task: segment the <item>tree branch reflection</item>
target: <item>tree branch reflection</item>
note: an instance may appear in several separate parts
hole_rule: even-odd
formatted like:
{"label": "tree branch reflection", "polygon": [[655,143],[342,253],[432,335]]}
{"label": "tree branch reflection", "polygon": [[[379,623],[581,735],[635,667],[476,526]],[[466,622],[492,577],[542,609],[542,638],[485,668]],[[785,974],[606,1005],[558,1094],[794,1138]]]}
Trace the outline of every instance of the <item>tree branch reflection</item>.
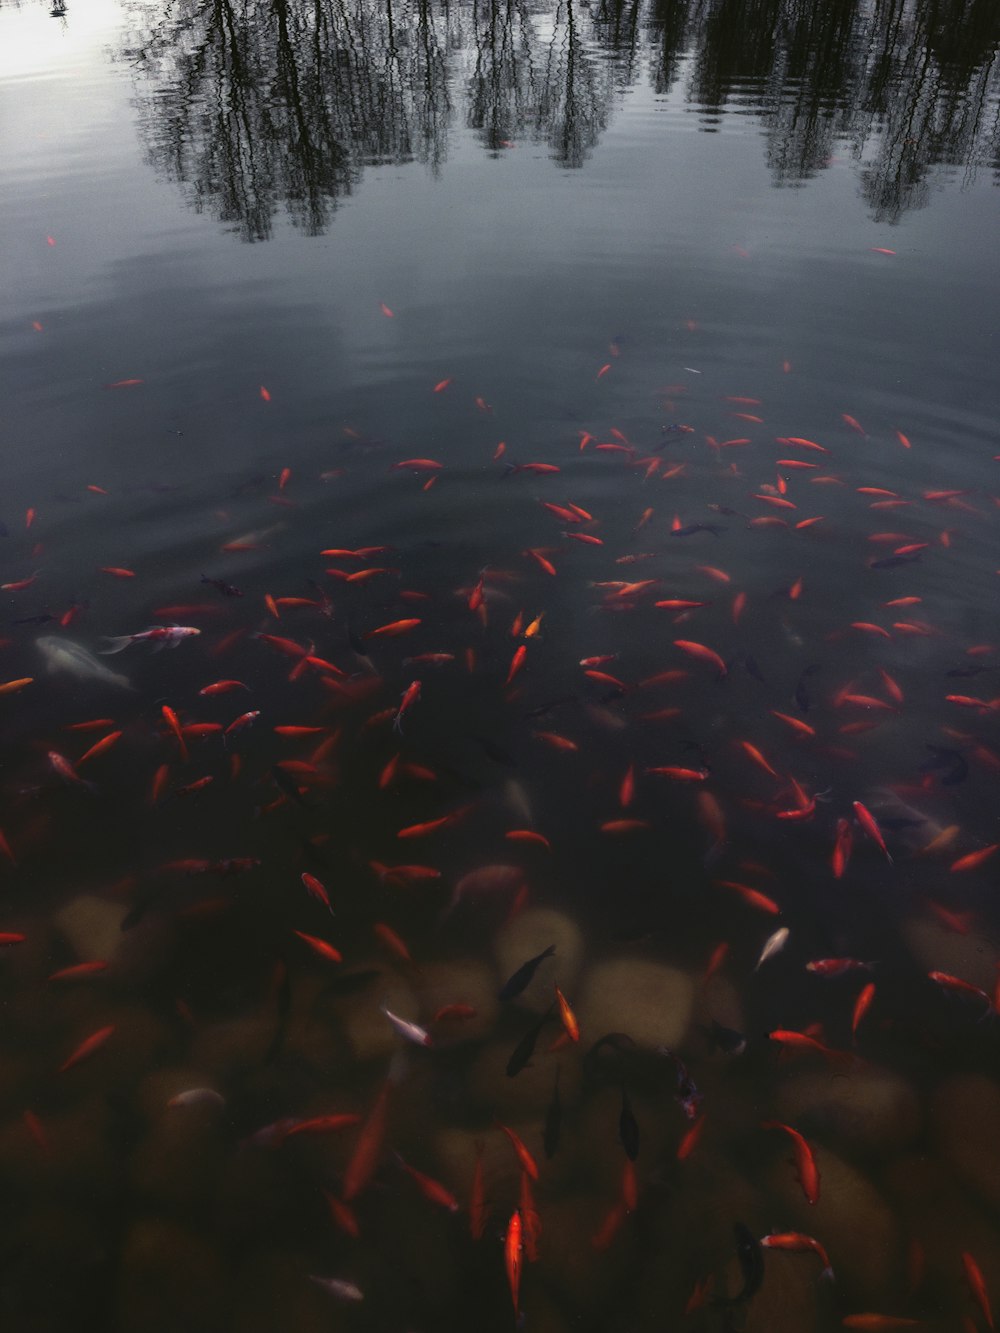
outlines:
{"label": "tree branch reflection", "polygon": [[122,55],[136,64],[138,104],[150,162],[160,173],[181,184],[195,208],[208,210],[247,240],[265,240],[281,212],[310,236],[325,231],[336,208],[372,166],[418,162],[437,172],[463,125],[490,154],[524,140],[546,145],[555,163],[570,169],[584,166],[627,90],[645,87],[683,103],[707,132],[717,131],[726,115],[753,115],[764,127],[768,165],[777,186],[801,185],[828,167],[838,155],[855,161],[864,198],[875,219],[891,222],[928,201],[936,175],[970,179],[979,167],[1000,165],[1000,7],[992,0],[171,0],[165,11],[136,0],[131,11],[136,40]]}

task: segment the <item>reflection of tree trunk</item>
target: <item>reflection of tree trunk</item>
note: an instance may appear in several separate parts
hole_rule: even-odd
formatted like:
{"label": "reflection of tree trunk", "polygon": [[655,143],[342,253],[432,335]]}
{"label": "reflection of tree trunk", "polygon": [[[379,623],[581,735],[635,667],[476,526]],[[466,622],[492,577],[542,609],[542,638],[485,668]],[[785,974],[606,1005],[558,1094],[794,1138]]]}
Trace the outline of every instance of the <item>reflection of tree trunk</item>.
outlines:
{"label": "reflection of tree trunk", "polygon": [[528,9],[524,0],[418,0],[400,10],[394,0],[241,0],[179,0],[164,14],[150,5],[140,49],[128,53],[137,72],[139,103],[151,161],[187,188],[196,207],[210,209],[249,241],[266,238],[281,207],[310,235],[319,232],[369,163],[420,160],[436,170],[445,157],[459,70],[465,70],[466,120],[491,152],[526,134],[548,145],[557,164],[579,168],[596,145],[622,90],[635,82],[647,56],[655,89],[661,95],[675,86],[690,54],[687,97],[701,109],[708,129],[732,100],[761,118],[775,183],[802,181],[825,167],[838,141],[851,143],[862,170],[863,191],[877,217],[892,219],[926,200],[928,174],[939,164],[998,165],[1000,134],[989,107],[997,97],[1000,6],[989,0],[809,0],[598,0],[593,14],[573,0],[554,0],[551,10]]}

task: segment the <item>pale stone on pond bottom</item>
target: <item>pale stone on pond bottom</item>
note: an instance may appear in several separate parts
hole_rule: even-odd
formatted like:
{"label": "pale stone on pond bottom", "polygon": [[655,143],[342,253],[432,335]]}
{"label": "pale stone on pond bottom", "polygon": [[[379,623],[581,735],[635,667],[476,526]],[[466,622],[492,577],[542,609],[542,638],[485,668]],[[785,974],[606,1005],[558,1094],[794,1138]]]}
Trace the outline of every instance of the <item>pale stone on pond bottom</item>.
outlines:
{"label": "pale stone on pond bottom", "polygon": [[540,962],[533,978],[522,994],[512,1002],[539,1012],[550,1005],[554,997],[553,985],[557,983],[571,1004],[584,949],[582,933],[574,921],[565,914],[544,908],[524,911],[501,931],[496,940],[495,951],[497,962],[497,991],[524,964],[551,946],[555,945],[555,955]]}
{"label": "pale stone on pond bottom", "polygon": [[680,971],[642,959],[622,956],[596,964],[584,975],[577,1014],[588,1039],[592,1041],[609,1032],[625,1032],[640,1046],[651,1048],[661,1045],[678,1046],[688,1027],[691,1013],[693,988],[686,975]]}
{"label": "pale stone on pond bottom", "polygon": [[946,1080],[938,1089],[931,1103],[930,1114],[932,1133],[942,1156],[975,1194],[995,1208],[1000,1206],[1000,1084],[982,1075],[959,1075]]}
{"label": "pale stone on pond bottom", "polygon": [[842,1073],[833,1070],[806,1072],[790,1077],[776,1091],[774,1103],[778,1119],[792,1124],[808,1137],[816,1133],[826,1141],[836,1140],[853,1149],[875,1151],[886,1147],[898,1152],[917,1137],[921,1124],[920,1108],[916,1092],[901,1078],[888,1072],[862,1068]]}

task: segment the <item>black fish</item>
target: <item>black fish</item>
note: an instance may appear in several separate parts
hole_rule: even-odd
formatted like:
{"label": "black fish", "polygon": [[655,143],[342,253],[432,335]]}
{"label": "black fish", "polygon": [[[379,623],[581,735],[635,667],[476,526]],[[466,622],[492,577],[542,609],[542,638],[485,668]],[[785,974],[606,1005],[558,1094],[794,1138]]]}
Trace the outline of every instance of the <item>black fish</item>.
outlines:
{"label": "black fish", "polygon": [[868,566],[869,569],[878,570],[889,569],[915,562],[921,560],[919,554],[911,555],[891,555],[871,562]]}
{"label": "black fish", "polygon": [[531,1059],[539,1036],[543,1028],[554,1011],[555,1000],[549,1008],[522,1038],[512,1053],[506,1067],[506,1073],[508,1077],[514,1077],[527,1066]]}
{"label": "black fish", "polygon": [[206,576],[203,574],[201,577],[201,582],[213,587],[224,596],[228,597],[239,598],[244,596],[243,592],[239,589],[232,585],[227,584],[223,580]]}
{"label": "black fish", "polygon": [[350,646],[357,655],[362,657],[366,656],[366,650],[364,642],[353,627],[348,625],[346,629],[347,638]]}
{"label": "black fish", "polygon": [[675,1098],[681,1106],[687,1119],[693,1121],[697,1118],[698,1110],[703,1099],[703,1095],[696,1086],[686,1066],[676,1054],[666,1046],[658,1047],[658,1052],[671,1059],[675,1067],[677,1079],[677,1090],[675,1094]]}
{"label": "black fish", "polygon": [[508,765],[514,765],[516,761],[510,753],[486,737],[477,736],[475,739],[490,759],[497,763]]}
{"label": "black fish", "polygon": [[922,818],[896,817],[888,817],[880,816],[878,821],[881,828],[891,831],[900,831],[909,828],[918,827],[928,821]]}
{"label": "black fish", "polygon": [[619,1120],[619,1133],[621,1142],[626,1154],[630,1161],[635,1161],[639,1152],[639,1127],[633,1112],[623,1082],[622,1087],[622,1102]]}
{"label": "black fish", "polygon": [[945,675],[952,678],[971,678],[989,669],[982,665],[969,665],[948,670]]}
{"label": "black fish", "polygon": [[554,955],[556,946],[552,945],[535,957],[522,964],[500,989],[498,998],[502,1001],[513,999],[523,992],[530,983],[538,967],[543,960]]}
{"label": "black fish", "polygon": [[304,808],[309,808],[309,804],[302,795],[297,784],[291,778],[278,764],[271,766],[270,773],[275,783],[283,794]]}
{"label": "black fish", "polygon": [[551,1159],[557,1150],[561,1127],[562,1112],[559,1085],[561,1066],[557,1066],[552,1097],[546,1112],[543,1133],[543,1145],[547,1157]]}
{"label": "black fish", "polygon": [[287,1032],[292,996],[289,969],[282,959],[281,970],[276,999],[276,1024],[275,1031],[264,1057],[264,1063],[267,1064],[276,1059],[281,1053]]}
{"label": "black fish", "polygon": [[931,757],[920,766],[920,772],[946,770],[941,778],[942,785],[957,785],[967,778],[969,770],[967,762],[962,754],[954,749],[926,744],[925,746],[931,753]]}
{"label": "black fish", "polygon": [[670,534],[671,537],[682,538],[702,532],[708,532],[717,538],[721,533],[726,531],[726,528],[718,525],[701,523],[694,523],[681,528],[673,529]]}
{"label": "black fish", "polygon": [[743,1276],[744,1284],[742,1291],[732,1298],[713,1298],[713,1304],[719,1306],[734,1306],[750,1299],[760,1290],[764,1277],[763,1248],[746,1226],[737,1222],[734,1226],[737,1254]]}
{"label": "black fish", "polygon": [[748,673],[762,684],[766,684],[766,681],[755,658],[751,655],[747,655],[744,659],[744,664]]}
{"label": "black fish", "polygon": [[541,717],[558,707],[578,701],[578,696],[572,694],[559,697],[553,700],[527,712],[523,715],[525,719],[532,719]]}
{"label": "black fish", "polygon": [[801,711],[808,712],[811,706],[811,699],[805,687],[805,680],[820,669],[820,664],[812,664],[804,669],[801,673],[794,692],[794,699]]}
{"label": "black fish", "polygon": [[712,1044],[724,1054],[739,1055],[746,1049],[747,1041],[745,1034],[724,1026],[712,1019],[709,1026],[701,1029]]}

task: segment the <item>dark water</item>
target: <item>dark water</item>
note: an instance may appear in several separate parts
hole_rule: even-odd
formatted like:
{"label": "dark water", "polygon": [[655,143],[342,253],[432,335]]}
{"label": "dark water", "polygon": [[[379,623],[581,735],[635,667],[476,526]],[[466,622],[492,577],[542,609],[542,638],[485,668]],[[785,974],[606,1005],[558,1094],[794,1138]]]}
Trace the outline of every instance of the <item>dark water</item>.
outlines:
{"label": "dark water", "polygon": [[[0,1314],[10,1330],[935,1330],[990,1328],[989,1299],[1000,1299],[997,9],[990,3],[0,5],[3,695]],[[139,644],[67,665],[67,642],[90,655],[108,638],[172,625],[199,629],[170,651]],[[505,1238],[514,1215],[528,1231],[515,1303],[505,1271]],[[736,1226],[804,1239],[737,1258]],[[503,982],[524,962],[555,945],[520,996],[498,999]],[[499,1125],[513,1128],[539,1165],[527,1195],[518,1159]],[[818,1203],[789,1134],[803,1135],[820,1177]],[[577,1014],[578,1045],[552,1009],[554,983]],[[328,1132],[287,1131],[319,1115],[361,1118]],[[431,1033],[426,1048],[399,1035],[382,1008]],[[859,964],[825,977],[817,960]]]}

